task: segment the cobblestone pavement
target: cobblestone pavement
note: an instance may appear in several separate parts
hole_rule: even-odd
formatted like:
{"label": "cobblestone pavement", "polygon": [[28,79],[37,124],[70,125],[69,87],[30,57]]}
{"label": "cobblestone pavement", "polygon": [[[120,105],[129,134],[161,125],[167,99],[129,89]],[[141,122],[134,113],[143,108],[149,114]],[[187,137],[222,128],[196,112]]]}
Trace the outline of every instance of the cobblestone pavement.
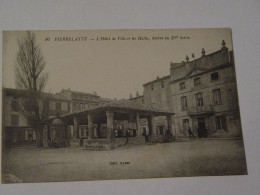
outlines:
{"label": "cobblestone pavement", "polygon": [[245,155],[242,140],[197,140],[182,142],[176,142],[160,144],[131,146],[127,146],[109,151],[90,151],[81,149],[63,148],[58,149],[22,148],[15,148],[7,149],[3,154],[3,174],[11,174],[19,178],[24,182],[78,181],[83,180],[116,179],[152,178],[157,177],[166,177],[220,175],[226,175],[247,174]]}

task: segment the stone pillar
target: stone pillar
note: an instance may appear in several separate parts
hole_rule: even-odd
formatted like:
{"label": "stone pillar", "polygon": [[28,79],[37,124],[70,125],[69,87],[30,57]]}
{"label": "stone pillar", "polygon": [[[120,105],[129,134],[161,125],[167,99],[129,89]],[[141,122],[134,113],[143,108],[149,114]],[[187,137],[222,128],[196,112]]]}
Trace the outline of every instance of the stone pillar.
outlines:
{"label": "stone pillar", "polygon": [[174,137],[175,136],[175,132],[173,132],[173,119],[171,115],[168,115],[167,118],[168,129],[171,133]]}
{"label": "stone pillar", "polygon": [[79,122],[77,117],[72,118],[74,119],[74,125],[73,138],[75,139],[79,138]]}
{"label": "stone pillar", "polygon": [[94,130],[94,136],[92,137],[97,138],[97,127],[95,125]]}
{"label": "stone pillar", "polygon": [[87,114],[88,120],[88,139],[92,139],[93,137],[94,126],[93,123],[93,118],[90,113]]}
{"label": "stone pillar", "polygon": [[155,125],[154,116],[150,116],[146,119],[148,120],[149,134],[148,141],[154,143],[158,142],[157,141],[156,129]]}
{"label": "stone pillar", "polygon": [[155,121],[155,117],[153,115],[152,120],[152,129],[153,135],[157,135],[156,131],[157,129]]}
{"label": "stone pillar", "polygon": [[150,116],[146,119],[148,120],[149,134],[152,135],[156,135],[155,118],[154,120],[155,117],[154,116]]}
{"label": "stone pillar", "polygon": [[43,148],[48,148],[49,147],[48,144],[48,128],[47,124],[44,124],[43,129]]}
{"label": "stone pillar", "polygon": [[97,137],[100,138],[101,127],[101,123],[97,123]]}
{"label": "stone pillar", "polygon": [[142,132],[140,131],[142,131],[140,123],[140,119],[139,114],[136,114],[136,120],[137,132],[137,136],[141,136],[142,134]]}
{"label": "stone pillar", "polygon": [[106,113],[107,119],[107,138],[109,142],[111,145],[111,149],[114,149],[114,144],[115,140],[114,136],[113,121],[114,113],[112,112],[107,111]]}
{"label": "stone pillar", "polygon": [[163,127],[163,135],[167,135],[166,134],[167,129],[165,125]]}

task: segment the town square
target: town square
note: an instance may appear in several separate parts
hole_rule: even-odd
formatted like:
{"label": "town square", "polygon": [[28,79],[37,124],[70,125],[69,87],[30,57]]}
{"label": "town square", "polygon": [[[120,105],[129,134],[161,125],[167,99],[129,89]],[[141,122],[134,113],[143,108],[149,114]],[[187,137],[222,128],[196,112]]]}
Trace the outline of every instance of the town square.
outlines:
{"label": "town square", "polygon": [[[247,171],[237,90],[234,59],[230,29],[217,29],[144,30],[100,31],[26,31],[22,32],[10,31],[4,32],[3,51],[4,62],[3,67],[3,112],[2,135],[2,178],[4,183],[24,183],[64,181],[75,181],[154,178],[200,176],[231,175],[246,175]],[[79,40],[72,37],[86,37]],[[121,37],[132,37],[126,40]]]}

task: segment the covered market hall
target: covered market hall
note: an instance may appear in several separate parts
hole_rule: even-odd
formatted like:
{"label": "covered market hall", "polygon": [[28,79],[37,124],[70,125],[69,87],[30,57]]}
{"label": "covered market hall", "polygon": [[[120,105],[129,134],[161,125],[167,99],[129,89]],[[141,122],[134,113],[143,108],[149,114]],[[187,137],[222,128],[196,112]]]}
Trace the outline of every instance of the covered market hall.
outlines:
{"label": "covered market hall", "polygon": [[[95,107],[87,109],[83,111],[62,115],[55,119],[49,119],[47,123],[45,123],[43,133],[43,143],[47,146],[51,136],[54,136],[48,131],[51,131],[51,122],[57,124],[58,119],[65,130],[65,137],[69,139],[70,145],[81,146],[85,149],[96,150],[108,150],[128,144],[143,144],[146,142],[161,142],[172,141],[174,137],[172,117],[175,113],[157,109],[147,105],[141,104],[127,100],[115,100],[110,102],[102,103]],[[156,124],[156,118],[164,118],[166,124],[164,128],[158,131]]]}

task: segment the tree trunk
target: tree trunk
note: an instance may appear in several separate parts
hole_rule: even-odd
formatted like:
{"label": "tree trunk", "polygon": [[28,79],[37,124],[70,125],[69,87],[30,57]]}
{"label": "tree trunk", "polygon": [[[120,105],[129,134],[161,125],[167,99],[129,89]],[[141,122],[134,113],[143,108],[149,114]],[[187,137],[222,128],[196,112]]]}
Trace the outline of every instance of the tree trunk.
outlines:
{"label": "tree trunk", "polygon": [[43,138],[43,130],[42,132],[43,128],[40,126],[42,125],[38,125],[38,127],[34,128],[34,129],[36,133],[36,146],[38,147],[42,147],[42,146],[43,142],[42,144]]}

